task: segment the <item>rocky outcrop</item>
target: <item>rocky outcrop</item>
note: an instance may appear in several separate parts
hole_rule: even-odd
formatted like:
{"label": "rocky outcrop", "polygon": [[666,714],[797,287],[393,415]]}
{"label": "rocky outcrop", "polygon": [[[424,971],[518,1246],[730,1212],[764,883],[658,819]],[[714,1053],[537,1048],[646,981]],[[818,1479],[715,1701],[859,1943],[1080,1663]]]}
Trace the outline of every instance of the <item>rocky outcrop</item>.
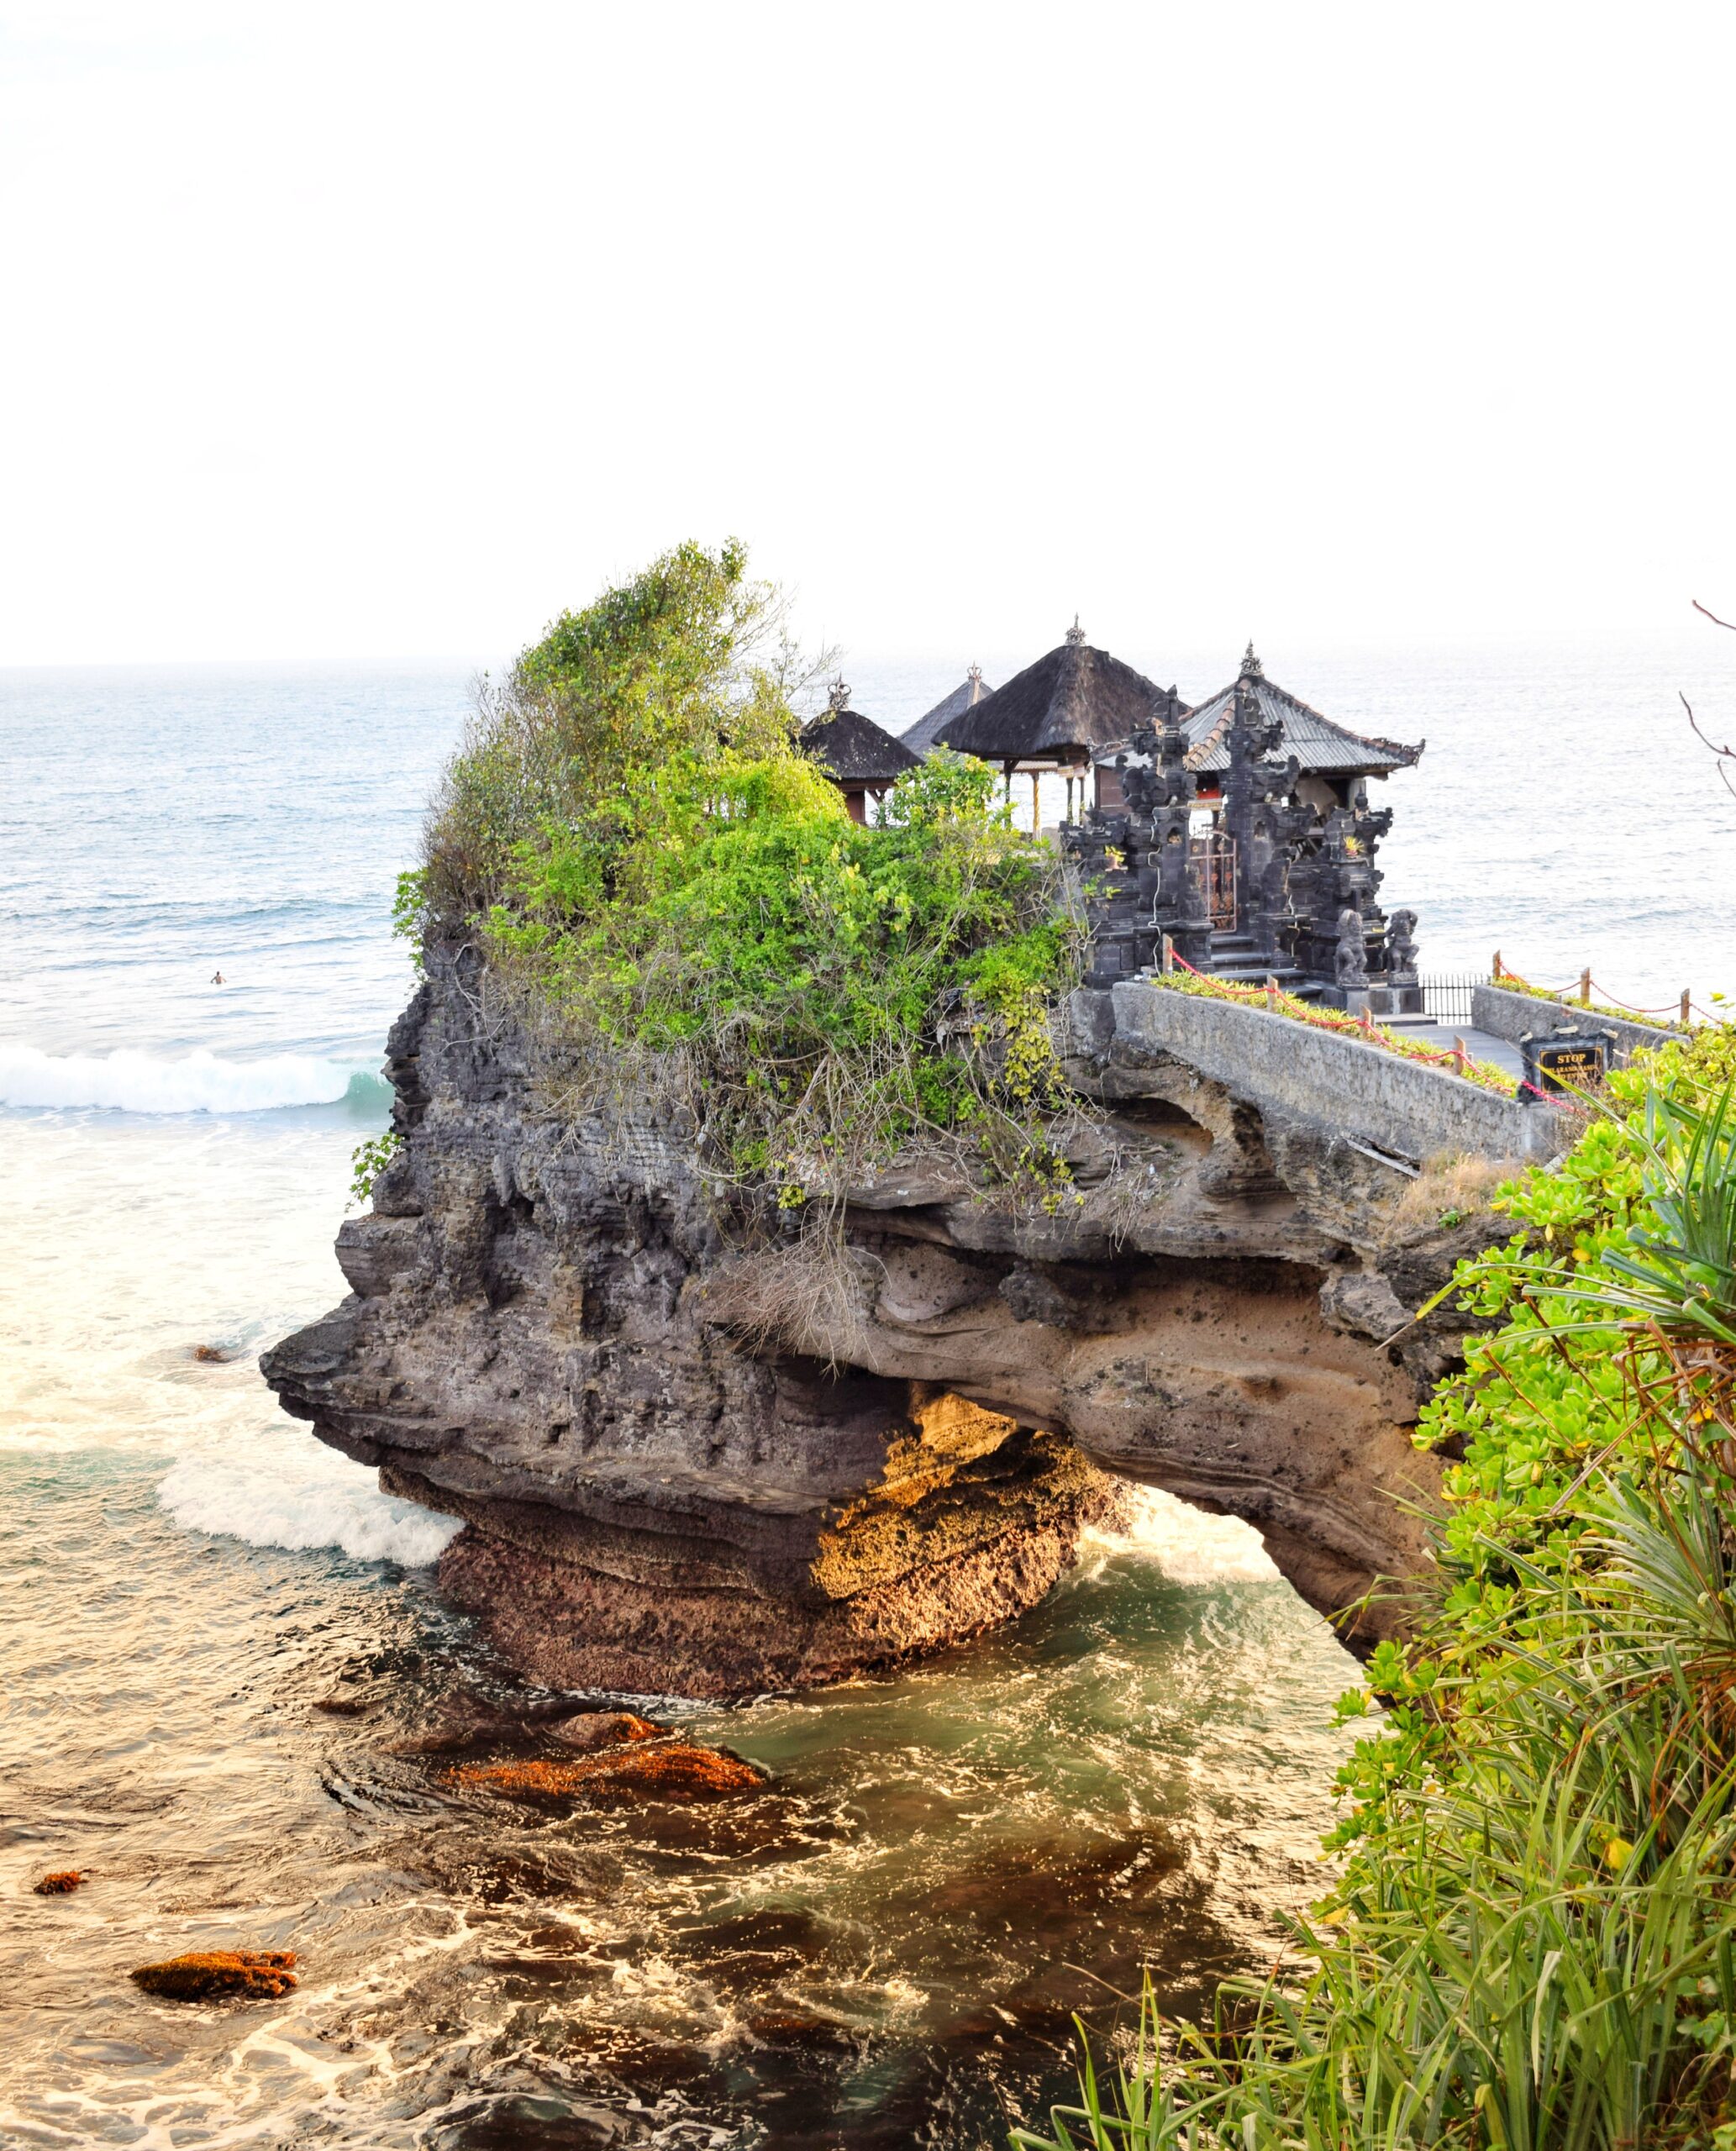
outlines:
{"label": "rocky outcrop", "polygon": [[[1400,1170],[1323,1124],[1276,1118],[1171,1058],[1118,1036],[1107,996],[1080,997],[1070,1075],[1108,1118],[1081,1123],[1071,1152],[1081,1198],[1054,1215],[995,1207],[943,1168],[917,1164],[850,1192],[847,1262],[816,1275],[802,1243],[743,1254],[720,1233],[685,1114],[649,1097],[605,1116],[552,1108],[549,1071],[469,949],[433,944],[423,985],[388,1041],[402,1148],[337,1245],[352,1296],[262,1361],[284,1404],[395,1491],[466,1522],[441,1563],[441,1583],[519,1664],[558,1686],[716,1696],[823,1683],[966,1638],[1035,1603],[1070,1564],[1082,1526],[1113,1513],[1118,1480],[1142,1480],[1256,1523],[1278,1564],[1313,1604],[1334,1612],[1413,1565],[1435,1468],[1408,1440],[1420,1397],[1454,1354],[1449,1317],[1387,1341],[1459,1248],[1428,1234],[1383,1254]],[[1351,1623],[1369,1638],[1393,1617],[1379,1607]]]}
{"label": "rocky outcrop", "polygon": [[296,1953],[286,1951],[216,1951],[191,1953],[136,1968],[129,1975],[144,1991],[163,1998],[190,2001],[224,1999],[278,1999],[297,1987]]}

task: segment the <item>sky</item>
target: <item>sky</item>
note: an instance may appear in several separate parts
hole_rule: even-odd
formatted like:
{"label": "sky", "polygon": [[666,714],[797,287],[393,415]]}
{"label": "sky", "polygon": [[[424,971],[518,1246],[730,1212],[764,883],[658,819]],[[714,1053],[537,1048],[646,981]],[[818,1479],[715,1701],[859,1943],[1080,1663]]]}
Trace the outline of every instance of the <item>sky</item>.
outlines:
{"label": "sky", "polygon": [[758,569],[794,589],[806,634],[859,652],[920,656],[1046,648],[1076,612],[1106,647],[1351,646],[1671,634],[1697,596],[1735,618],[1729,111],[1736,14],[1728,6],[1250,4],[813,6],[566,4],[0,0],[0,665],[490,657],[681,538],[745,537]]}

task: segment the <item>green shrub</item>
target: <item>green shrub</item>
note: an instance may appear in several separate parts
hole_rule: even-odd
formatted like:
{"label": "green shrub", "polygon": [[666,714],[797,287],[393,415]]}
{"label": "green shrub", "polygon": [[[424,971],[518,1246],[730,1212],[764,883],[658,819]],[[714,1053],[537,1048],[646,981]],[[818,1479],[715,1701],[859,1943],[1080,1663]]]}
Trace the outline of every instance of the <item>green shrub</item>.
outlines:
{"label": "green shrub", "polygon": [[776,595],[747,581],[741,550],[683,547],[583,613],[564,615],[498,688],[486,687],[431,823],[425,869],[401,889],[400,917],[412,930],[474,930],[550,1045],[550,1098],[568,1118],[581,1117],[603,1094],[680,1102],[700,1128],[713,1192],[755,1207],[837,1208],[846,1187],[913,1144],[944,1151],[986,1186],[1014,1186],[1051,1205],[1066,1196],[1067,1171],[1047,1131],[1064,1101],[1049,1012],[1078,976],[1081,937],[1064,905],[1054,849],[1014,831],[984,765],[943,752],[900,779],[871,828],[850,822],[837,789],[797,748],[792,695],[805,671],[782,632]]}
{"label": "green shrub", "polygon": [[1491,1323],[1423,1413],[1418,1443],[1449,1444],[1445,1512],[1433,1539],[1438,1582],[1408,1643],[1383,1643],[1340,1710],[1373,1722],[1341,1779],[1349,1808],[1328,1845],[1344,1859],[1338,1885],[1296,1928],[1297,1957],[1279,1977],[1227,1986],[1210,2027],[1159,2027],[1148,2001],[1140,2048],[1106,2080],[1088,2067],[1081,2103],[1019,2144],[1168,2147],[1523,2146],[1528,2151],[1730,2145],[1736,1999],[1736,1353],[1701,1328],[1662,1326],[1618,1294],[1638,1245],[1658,1275],[1677,1277],[1697,1223],[1675,1201],[1690,1157],[1702,1191],[1732,1177],[1727,1125],[1736,1031],[1708,1032],[1612,1081],[1620,1114],[1595,1122],[1570,1156],[1509,1185],[1499,1199],[1523,1231],[1458,1274],[1462,1299]]}
{"label": "green shrub", "polygon": [[370,1202],[376,1181],[402,1147],[402,1137],[393,1130],[377,1137],[366,1139],[356,1145],[352,1154],[351,1202],[358,1206]]}

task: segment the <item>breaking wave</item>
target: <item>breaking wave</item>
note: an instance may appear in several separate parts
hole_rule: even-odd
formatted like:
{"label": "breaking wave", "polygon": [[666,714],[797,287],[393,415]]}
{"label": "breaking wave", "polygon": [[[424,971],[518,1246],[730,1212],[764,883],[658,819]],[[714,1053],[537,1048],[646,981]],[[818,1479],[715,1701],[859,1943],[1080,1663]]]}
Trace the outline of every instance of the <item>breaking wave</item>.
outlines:
{"label": "breaking wave", "polygon": [[459,1522],[378,1491],[371,1470],[309,1444],[306,1454],[274,1438],[269,1463],[257,1458],[187,1456],[174,1465],[158,1489],[159,1505],[180,1524],[213,1535],[295,1551],[334,1546],[356,1559],[392,1561],[410,1567],[433,1563],[461,1527]]}
{"label": "breaking wave", "polygon": [[1106,1554],[1139,1554],[1153,1559],[1169,1581],[1184,1585],[1213,1585],[1228,1581],[1265,1581],[1279,1576],[1257,1529],[1238,1518],[1202,1512],[1158,1489],[1136,1487],[1124,1490],[1128,1507],[1125,1528],[1118,1531],[1094,1528],[1085,1533],[1084,1545]]}
{"label": "breaking wave", "polygon": [[352,1097],[358,1104],[385,1100],[386,1090],[379,1077],[342,1062],[301,1054],[276,1054],[252,1060],[225,1060],[202,1049],[174,1060],[128,1048],[107,1054],[51,1055],[29,1045],[0,1045],[0,1105],[14,1107],[102,1108],[150,1114],[245,1112],[334,1102]]}

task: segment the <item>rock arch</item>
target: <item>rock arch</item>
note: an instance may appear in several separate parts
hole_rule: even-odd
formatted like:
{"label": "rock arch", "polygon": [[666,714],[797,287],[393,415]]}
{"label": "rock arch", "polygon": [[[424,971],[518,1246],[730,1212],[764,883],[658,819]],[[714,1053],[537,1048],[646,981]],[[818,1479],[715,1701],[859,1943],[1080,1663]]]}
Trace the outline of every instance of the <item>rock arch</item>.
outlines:
{"label": "rock arch", "polygon": [[[938,1170],[915,1167],[850,1191],[845,1262],[814,1276],[801,1249],[734,1255],[717,1239],[678,1117],[576,1128],[540,1110],[529,1043],[489,1000],[471,955],[435,945],[423,985],[388,1045],[405,1146],[338,1244],[351,1296],[261,1362],[285,1407],[398,1491],[466,1522],[442,1563],[442,1584],[521,1665],[559,1685],[719,1696],[813,1684],[960,1640],[1034,1604],[1066,1568],[1083,1524],[1113,1512],[1118,1481],[1139,1480],[1252,1523],[1304,1598],[1334,1614],[1415,1565],[1436,1468],[1409,1440],[1420,1400],[1457,1350],[1450,1317],[1391,1336],[1456,1258],[1506,1228],[1494,1221],[1394,1238],[1402,1171],[1324,1123],[1276,1117],[1171,1055],[1114,1043],[1070,1065],[1074,1082],[1109,1112],[1076,1130],[1077,1202],[1055,1217],[998,1212]],[[1350,1640],[1367,1642],[1397,1617],[1383,1604],[1350,1617]]]}

